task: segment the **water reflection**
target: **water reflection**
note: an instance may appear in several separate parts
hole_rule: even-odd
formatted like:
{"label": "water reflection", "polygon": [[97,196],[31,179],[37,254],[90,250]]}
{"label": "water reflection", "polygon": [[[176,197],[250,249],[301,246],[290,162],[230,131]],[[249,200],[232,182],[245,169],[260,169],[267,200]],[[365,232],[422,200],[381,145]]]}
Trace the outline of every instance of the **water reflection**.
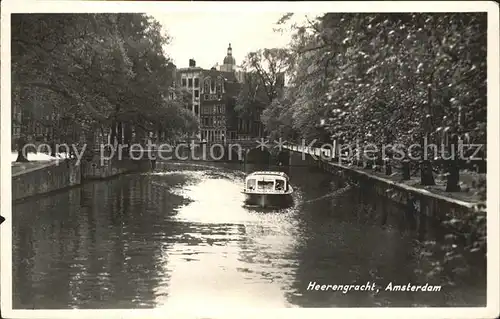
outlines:
{"label": "water reflection", "polygon": [[95,183],[63,193],[18,204],[14,207],[13,250],[14,309],[185,307],[188,301],[190,307],[304,307],[450,305],[466,303],[476,305],[484,302],[484,287],[446,287],[445,293],[391,293],[306,291],[310,281],[322,284],[344,284],[374,282],[382,286],[391,281],[400,284],[425,284],[426,279],[415,274],[418,263],[411,234],[399,230],[400,216],[395,208],[384,207],[392,212],[383,228],[378,214],[360,204],[360,194],[354,189],[341,190],[332,197],[324,196],[339,187],[330,176],[306,167],[293,168],[288,172],[295,189],[295,206],[287,209],[269,210],[244,207],[241,189],[245,170],[252,171],[263,167],[239,167],[234,164],[159,164],[155,173],[125,176],[108,181]]}

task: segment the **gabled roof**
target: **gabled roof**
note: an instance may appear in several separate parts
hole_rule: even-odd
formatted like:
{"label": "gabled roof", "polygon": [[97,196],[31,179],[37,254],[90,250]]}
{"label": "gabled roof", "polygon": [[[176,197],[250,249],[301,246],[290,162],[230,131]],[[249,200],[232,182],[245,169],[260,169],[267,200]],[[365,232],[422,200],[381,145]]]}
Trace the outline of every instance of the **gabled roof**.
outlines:
{"label": "gabled roof", "polygon": [[233,82],[237,82],[237,79],[234,73],[235,72],[229,72],[214,70],[203,70],[203,77],[212,77],[214,78],[221,77],[226,80],[224,81]]}

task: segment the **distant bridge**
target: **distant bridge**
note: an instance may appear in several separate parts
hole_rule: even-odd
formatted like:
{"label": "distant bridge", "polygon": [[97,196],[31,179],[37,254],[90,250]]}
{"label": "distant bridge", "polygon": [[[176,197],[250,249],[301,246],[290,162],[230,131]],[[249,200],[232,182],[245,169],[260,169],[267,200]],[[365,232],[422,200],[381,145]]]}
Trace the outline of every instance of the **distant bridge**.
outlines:
{"label": "distant bridge", "polygon": [[[102,153],[103,156],[118,158],[128,158],[134,160],[177,160],[230,161],[254,163],[275,163],[281,165],[291,165],[291,159],[290,155],[293,153],[303,153],[317,156],[321,154],[330,153],[329,149],[324,151],[316,148],[312,148],[284,143],[281,145],[276,142],[260,138],[252,139],[234,139],[222,141],[210,141],[206,142],[194,141],[168,142],[160,142],[148,144],[133,144],[129,147],[122,145],[114,148],[114,153],[111,151]],[[97,156],[101,150],[95,150]],[[120,146],[122,150],[120,153]]]}
{"label": "distant bridge", "polygon": [[251,150],[260,146],[264,149],[264,144],[266,140],[261,140],[257,139],[236,139],[232,140],[210,141],[193,141],[171,142],[160,142],[148,144],[140,143],[142,144],[131,144],[134,145],[130,151],[132,154],[138,153],[163,152],[168,152],[172,150],[183,148],[189,149],[194,148],[204,148],[208,149],[213,148],[227,148],[229,147],[234,150],[240,148],[243,150]]}
{"label": "distant bridge", "polygon": [[[271,149],[276,146],[265,139],[257,138],[253,139],[236,139],[216,141],[187,141],[171,143],[153,143],[149,145],[138,145],[134,146],[130,149],[125,149],[126,156],[135,159],[168,160],[196,160],[219,161],[260,162],[271,162],[278,157],[279,150],[271,156]],[[283,147],[281,151],[289,153]],[[282,162],[285,160],[277,160]]]}

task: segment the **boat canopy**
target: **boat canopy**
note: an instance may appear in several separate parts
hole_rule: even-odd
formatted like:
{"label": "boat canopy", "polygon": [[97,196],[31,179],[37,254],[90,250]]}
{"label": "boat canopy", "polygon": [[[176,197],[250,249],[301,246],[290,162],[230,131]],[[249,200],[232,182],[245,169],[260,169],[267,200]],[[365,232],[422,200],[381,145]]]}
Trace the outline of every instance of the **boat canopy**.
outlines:
{"label": "boat canopy", "polygon": [[283,178],[287,180],[289,179],[287,175],[283,172],[275,171],[257,171],[252,173],[247,176],[247,180],[249,178],[269,177],[273,178],[279,177]]}
{"label": "boat canopy", "polygon": [[274,172],[264,171],[262,172],[255,172],[250,174],[246,177],[245,184],[245,188],[251,191],[258,191],[256,190],[265,191],[284,191],[288,190],[288,184],[289,178],[285,173],[281,172]]}

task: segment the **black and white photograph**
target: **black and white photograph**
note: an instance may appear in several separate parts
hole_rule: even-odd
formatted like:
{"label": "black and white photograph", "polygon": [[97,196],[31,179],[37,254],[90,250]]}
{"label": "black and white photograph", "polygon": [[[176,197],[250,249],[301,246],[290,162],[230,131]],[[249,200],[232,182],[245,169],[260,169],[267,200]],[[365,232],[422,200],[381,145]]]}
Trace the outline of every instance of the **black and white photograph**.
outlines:
{"label": "black and white photograph", "polygon": [[186,2],[30,1],[2,1],[1,164],[1,316],[6,318],[129,317],[144,316],[205,318],[322,316],[327,317],[497,318],[499,314],[499,153],[499,8],[497,3],[477,1],[449,2]]}

